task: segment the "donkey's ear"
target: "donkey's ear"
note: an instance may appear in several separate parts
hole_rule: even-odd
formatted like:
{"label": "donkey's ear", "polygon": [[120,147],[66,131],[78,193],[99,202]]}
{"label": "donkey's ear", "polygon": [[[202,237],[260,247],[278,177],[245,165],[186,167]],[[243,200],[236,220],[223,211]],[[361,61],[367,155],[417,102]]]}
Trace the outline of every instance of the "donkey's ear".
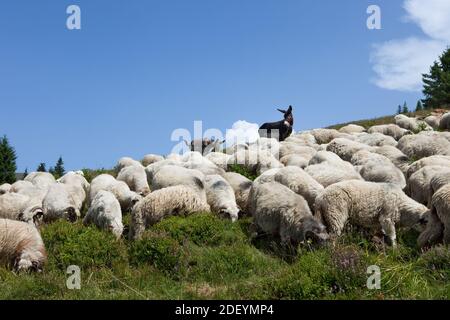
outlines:
{"label": "donkey's ear", "polygon": [[292,111],[292,107],[290,104],[289,107],[287,111],[289,113],[293,112]]}
{"label": "donkey's ear", "polygon": [[281,109],[277,109],[278,111],[284,114],[286,113],[286,111]]}

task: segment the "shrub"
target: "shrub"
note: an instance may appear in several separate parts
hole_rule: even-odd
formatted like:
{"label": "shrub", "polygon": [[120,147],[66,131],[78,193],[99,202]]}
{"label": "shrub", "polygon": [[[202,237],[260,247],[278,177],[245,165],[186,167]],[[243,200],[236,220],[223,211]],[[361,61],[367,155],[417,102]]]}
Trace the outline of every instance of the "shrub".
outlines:
{"label": "shrub", "polygon": [[172,238],[176,240],[181,244],[185,241],[188,240],[198,245],[208,245],[212,246],[216,245],[225,244],[241,243],[246,241],[245,235],[237,223],[233,223],[230,221],[221,219],[209,213],[201,213],[185,217],[171,217],[160,222],[154,226],[154,230],[161,231],[168,234]]}
{"label": "shrub", "polygon": [[154,266],[159,270],[170,276],[177,277],[183,273],[185,265],[184,260],[185,262],[183,249],[178,242],[162,232],[146,231],[140,240],[132,242],[129,247],[129,252],[130,262],[136,266],[142,263],[147,263]]}
{"label": "shrub", "polygon": [[257,175],[253,172],[249,171],[248,169],[243,166],[239,164],[232,164],[228,166],[228,171],[238,173],[253,181],[257,178]]}
{"label": "shrub", "polygon": [[46,226],[42,230],[42,236],[48,252],[49,260],[49,264],[53,265],[62,270],[66,270],[69,265],[76,265],[82,268],[113,268],[118,267],[127,263],[126,247],[122,241],[117,239],[110,233],[99,229],[94,226],[83,226],[81,220],[73,224],[66,221],[59,221]]}

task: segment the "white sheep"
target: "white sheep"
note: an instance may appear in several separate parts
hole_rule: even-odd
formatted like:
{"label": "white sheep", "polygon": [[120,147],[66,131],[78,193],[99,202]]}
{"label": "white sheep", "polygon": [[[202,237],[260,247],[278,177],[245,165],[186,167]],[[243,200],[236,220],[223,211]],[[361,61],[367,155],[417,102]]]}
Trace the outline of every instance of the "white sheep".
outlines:
{"label": "white sheep", "polygon": [[409,179],[409,177],[417,171],[426,166],[439,166],[450,167],[450,156],[446,156],[436,155],[435,156],[431,156],[429,157],[423,158],[412,163],[409,167],[407,171],[406,178]]}
{"label": "white sheep", "polygon": [[83,221],[84,224],[93,224],[102,229],[108,230],[112,232],[117,238],[120,238],[123,232],[124,227],[122,221],[122,214],[120,204],[116,198],[112,193],[108,191],[100,190],[96,195],[92,201],[89,209]]}
{"label": "white sheep", "polygon": [[415,132],[419,131],[423,129],[428,131],[433,130],[426,122],[419,120],[415,118],[412,118],[402,114],[401,114],[394,116],[395,123],[402,128]]}
{"label": "white sheep", "polygon": [[312,135],[313,135],[317,144],[327,144],[329,143],[336,138],[339,138],[345,136],[345,134],[338,131],[339,130],[331,129],[315,129],[308,132]]}
{"label": "white sheep", "polygon": [[226,172],[223,177],[227,180],[231,187],[233,188],[237,205],[238,205],[241,210],[246,211],[247,207],[250,190],[253,183],[251,180],[238,173],[232,172]]}
{"label": "white sheep", "polygon": [[437,134],[433,133],[422,132],[415,135],[411,135],[405,136],[400,139],[398,143],[397,148],[403,152],[403,153],[411,158],[419,158],[428,157],[434,155],[445,155],[450,156],[450,142],[445,138]]}
{"label": "white sheep", "polygon": [[397,142],[393,137],[379,133],[376,132],[374,133],[359,135],[356,140],[357,141],[367,145],[376,147],[377,146],[382,146],[387,145],[396,147],[397,143]]}
{"label": "white sheep", "polygon": [[396,242],[396,226],[403,228],[410,228],[417,224],[425,221],[427,214],[428,208],[416,202],[405,195],[401,189],[391,184],[377,183],[362,181],[344,181],[327,187],[316,199],[316,208],[315,215],[321,219],[327,228],[328,232],[334,237],[340,236],[344,228],[347,223],[361,227],[375,233],[381,231],[387,238],[389,244],[395,246]]}
{"label": "white sheep", "polygon": [[197,212],[209,212],[211,207],[201,198],[195,190],[188,186],[182,185],[177,185],[154,191],[146,196],[143,200],[138,202],[133,208],[131,219],[129,235],[129,239],[134,240],[140,239],[145,228],[156,223],[169,216],[176,215],[182,216],[191,214]]}
{"label": "white sheep", "polygon": [[302,169],[298,167],[292,166],[287,166],[289,167],[282,168],[277,171],[274,176],[274,181],[283,184],[291,190],[300,195],[307,201],[310,208],[314,209],[315,200],[318,194],[324,190],[324,187],[306,172]]}
{"label": "white sheep", "polygon": [[183,185],[191,187],[199,196],[206,203],[206,192],[204,183],[205,175],[201,172],[197,170],[176,166],[171,165],[167,165],[158,170],[154,176],[152,182],[151,187],[152,191],[161,189],[172,186]]}
{"label": "white sheep", "polygon": [[293,134],[284,140],[284,142],[292,142],[298,145],[309,146],[313,147],[318,145],[316,140],[314,136],[309,132],[301,132]]}
{"label": "white sheep", "polygon": [[332,140],[327,147],[327,150],[336,154],[342,159],[346,161],[350,161],[354,153],[355,153],[361,150],[366,150],[370,151],[374,148],[365,144],[343,138],[337,138]]}
{"label": "white sheep", "polygon": [[279,157],[282,158],[288,155],[294,154],[299,155],[303,157],[308,160],[309,160],[314,156],[317,151],[312,147],[299,145],[292,142],[286,142],[284,141],[280,143]]}
{"label": "white sheep", "polygon": [[434,115],[430,115],[425,118],[424,121],[425,122],[435,130],[437,130],[439,128],[440,120],[441,117]]}
{"label": "white sheep", "polygon": [[[430,196],[434,195],[438,190],[447,184],[450,184],[450,167],[446,167],[443,171],[433,176],[430,181],[430,187],[431,191]],[[431,197],[427,203],[431,204]]]}
{"label": "white sheep", "polygon": [[122,181],[117,181],[113,176],[106,174],[101,174],[93,179],[90,185],[89,199],[89,203],[93,200],[97,193],[101,190],[109,191],[114,194],[116,198],[119,202],[121,206],[123,212],[127,212],[129,210],[133,207],[135,203],[142,199],[142,197],[136,193],[130,190],[127,184]]}
{"label": "white sheep", "polygon": [[118,161],[115,168],[116,168],[117,172],[119,172],[124,168],[129,166],[133,166],[142,167],[142,165],[139,161],[135,160],[130,157],[123,157],[118,160]]}
{"label": "white sheep", "polygon": [[418,245],[422,248],[426,246],[433,245],[439,242],[443,241],[444,244],[449,245],[450,243],[450,183],[441,188],[433,195],[431,203],[431,211],[429,220],[425,229],[420,235],[418,239]]}
{"label": "white sheep", "polygon": [[442,130],[450,130],[450,112],[446,112],[441,118],[439,124],[439,129]]}
{"label": "white sheep", "polygon": [[360,174],[349,163],[350,167],[338,166],[328,162],[324,162],[319,164],[310,165],[303,170],[307,173],[323,186],[326,187],[330,185],[341,181],[350,180],[363,180]]}
{"label": "white sheep", "polygon": [[250,203],[250,211],[253,217],[253,222],[258,233],[266,233],[271,235],[280,237],[282,243],[291,243],[296,244],[310,239],[319,244],[323,244],[328,238],[323,225],[317,220],[313,216],[305,199],[285,186],[276,182],[267,182],[263,183],[255,183],[252,187]]}
{"label": "white sheep", "polygon": [[226,170],[228,161],[230,158],[232,156],[222,152],[213,152],[209,153],[204,157],[213,163],[220,168],[221,168],[224,170]]}
{"label": "white sheep", "polygon": [[131,190],[143,196],[147,195],[150,191],[149,185],[147,181],[147,176],[144,167],[140,166],[127,166],[120,170],[116,180],[125,182]]}
{"label": "white sheep", "polygon": [[150,186],[151,186],[154,174],[160,169],[167,165],[173,165],[182,166],[182,164],[181,160],[176,160],[164,159],[166,160],[159,161],[155,163],[148,165],[145,169],[145,170],[147,177],[147,181],[149,185]]}
{"label": "white sheep", "polygon": [[24,222],[6,219],[0,219],[0,262],[4,265],[9,265],[18,271],[42,271],[42,268],[47,259],[47,255],[43,241],[37,229],[33,226]]}
{"label": "white sheep", "polygon": [[409,130],[402,128],[395,124],[386,124],[382,125],[377,125],[373,126],[368,129],[368,133],[380,133],[389,136],[393,137],[397,141],[403,137],[403,136],[412,134],[413,133]]}
{"label": "white sheep", "polygon": [[11,188],[11,184],[7,183],[3,183],[5,184],[0,185],[0,195],[10,192]]}
{"label": "white sheep", "polygon": [[203,157],[201,153],[195,151],[191,151],[184,154],[182,158],[181,166],[188,169],[193,169],[197,170],[201,172],[205,175],[209,175],[216,174],[223,175],[225,172],[225,170],[219,167],[211,161],[204,157]]}
{"label": "white sheep", "polygon": [[409,159],[405,154],[395,147],[387,145],[379,147],[375,148],[374,148],[372,152],[382,155],[389,159],[395,166],[401,170],[405,176],[407,172],[410,164]]}
{"label": "white sheep", "polygon": [[15,220],[18,220],[37,225],[39,225],[43,215],[42,203],[33,198],[31,198],[28,196],[16,193],[7,193],[0,196],[0,218]]}
{"label": "white sheep", "polygon": [[146,167],[151,164],[156,162],[164,160],[164,157],[160,155],[152,154],[146,154],[141,161],[142,165],[145,167]]}
{"label": "white sheep", "polygon": [[432,179],[436,176],[440,176],[445,173],[450,173],[450,167],[436,166],[425,166],[411,175],[408,181],[407,187],[406,191],[410,197],[416,201],[425,205],[429,207],[433,192],[431,184]]}
{"label": "white sheep", "polygon": [[309,162],[310,159],[308,159],[300,155],[294,154],[288,154],[280,159],[280,162],[285,166],[296,166],[302,168],[306,168],[304,167],[308,166]]}
{"label": "white sheep", "polygon": [[64,184],[75,202],[77,210],[81,212],[82,208],[84,204],[90,189],[90,185],[84,177],[84,175],[79,172],[70,171],[63,176],[59,179],[57,181]]}
{"label": "white sheep", "polygon": [[222,217],[230,218],[233,223],[238,219],[240,210],[236,202],[234,191],[230,184],[224,178],[219,175],[209,175],[205,177],[205,186],[207,198],[207,202],[210,207],[212,212],[216,213]]}
{"label": "white sheep", "polygon": [[44,222],[52,222],[59,219],[65,219],[69,221],[73,222],[78,219],[81,215],[79,208],[79,205],[71,194],[68,187],[62,183],[54,183],[49,189],[42,203],[44,214],[43,218]]}
{"label": "white sheep", "polygon": [[258,175],[270,169],[275,168],[280,168],[284,165],[276,159],[271,153],[265,150],[256,150],[252,149],[250,150],[243,150],[239,151],[232,155],[232,156],[228,162],[228,166],[239,164],[246,168],[249,171]]}
{"label": "white sheep", "polygon": [[353,124],[348,124],[348,125],[341,127],[338,131],[342,133],[352,134],[353,133],[361,133],[366,131],[367,130],[363,127],[359,125]]}
{"label": "white sheep", "polygon": [[47,191],[51,185],[52,185],[57,182],[56,181],[53,175],[49,173],[45,172],[30,172],[24,179],[24,181],[26,181],[30,182],[37,187],[42,190],[43,190]]}
{"label": "white sheep", "polygon": [[358,171],[363,178],[367,181],[389,183],[396,185],[401,189],[405,188],[406,184],[405,177],[401,170],[396,167],[388,158],[382,155],[375,153],[370,152],[366,150],[361,150],[356,153],[352,156],[351,163],[358,168]]}

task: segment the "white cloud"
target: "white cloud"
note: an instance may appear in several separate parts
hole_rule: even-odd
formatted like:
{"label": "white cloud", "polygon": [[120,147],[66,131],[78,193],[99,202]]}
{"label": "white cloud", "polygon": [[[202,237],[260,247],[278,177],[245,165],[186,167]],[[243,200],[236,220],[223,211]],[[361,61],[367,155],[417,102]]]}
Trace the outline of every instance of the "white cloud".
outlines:
{"label": "white cloud", "polygon": [[430,66],[444,50],[450,42],[450,0],[405,0],[404,7],[407,13],[406,20],[417,24],[428,37],[423,39],[412,37],[404,39],[398,39],[374,45],[374,51],[371,57],[371,62],[376,76],[372,81],[378,86],[385,89],[405,91],[420,91],[422,87],[422,73],[428,72]]}
{"label": "white cloud", "polygon": [[227,130],[226,135],[226,145],[231,146],[237,143],[253,143],[260,137],[258,132],[259,126],[255,123],[250,123],[244,120],[240,120],[235,122],[232,126],[232,128]]}

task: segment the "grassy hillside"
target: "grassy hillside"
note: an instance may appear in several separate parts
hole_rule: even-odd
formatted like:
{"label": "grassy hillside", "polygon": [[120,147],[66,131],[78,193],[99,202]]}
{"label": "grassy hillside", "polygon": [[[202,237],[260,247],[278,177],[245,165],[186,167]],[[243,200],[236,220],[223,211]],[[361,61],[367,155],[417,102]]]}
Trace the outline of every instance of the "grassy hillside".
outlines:
{"label": "grassy hillside", "polygon": [[[306,243],[297,249],[280,247],[276,239],[262,238],[252,240],[249,234],[250,218],[245,218],[234,224],[217,218],[207,213],[200,213],[186,218],[174,217],[163,221],[147,231],[142,241],[130,242],[126,239],[117,241],[109,234],[92,227],[84,227],[80,222],[73,224],[63,221],[43,227],[42,234],[48,250],[49,261],[43,273],[35,274],[15,274],[3,268],[0,269],[0,299],[331,299],[450,299],[450,251],[443,247],[437,247],[422,255],[415,246],[416,232],[401,233],[397,251],[369,241],[355,231],[344,237],[336,245],[316,250],[309,249]],[[73,264],[78,265],[82,271],[81,290],[70,290],[66,288],[66,267]],[[366,270],[369,265],[378,265],[381,269],[381,290],[370,290],[366,288],[367,275]]]}

